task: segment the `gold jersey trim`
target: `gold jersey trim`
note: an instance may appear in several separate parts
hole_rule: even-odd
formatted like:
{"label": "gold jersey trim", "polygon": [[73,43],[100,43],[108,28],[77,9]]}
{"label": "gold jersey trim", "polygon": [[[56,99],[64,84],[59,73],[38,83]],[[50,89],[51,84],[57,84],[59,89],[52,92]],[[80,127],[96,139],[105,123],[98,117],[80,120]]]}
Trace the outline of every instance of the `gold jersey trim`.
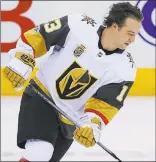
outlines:
{"label": "gold jersey trim", "polygon": [[[85,111],[88,112],[92,112],[94,113],[99,112],[97,115],[100,113],[102,115],[103,115],[104,118],[107,118],[108,122],[112,120],[112,119],[116,114],[119,110],[115,107],[110,105],[107,103],[103,101],[92,97],[93,98],[90,98],[87,102],[85,106]],[[102,117],[101,115],[100,117]]]}
{"label": "gold jersey trim", "polygon": [[59,114],[59,117],[61,121],[69,125],[74,125],[71,121],[64,117],[63,115]]}
{"label": "gold jersey trim", "polygon": [[50,94],[48,90],[46,88],[39,80],[36,76],[32,78],[32,79],[44,93],[48,96],[50,96]]}
{"label": "gold jersey trim", "polygon": [[35,56],[36,58],[41,56],[45,54],[46,52],[47,54],[47,51],[45,41],[42,35],[38,32],[37,32],[33,29],[30,30],[24,33],[24,35],[29,44],[31,45],[35,52]]}

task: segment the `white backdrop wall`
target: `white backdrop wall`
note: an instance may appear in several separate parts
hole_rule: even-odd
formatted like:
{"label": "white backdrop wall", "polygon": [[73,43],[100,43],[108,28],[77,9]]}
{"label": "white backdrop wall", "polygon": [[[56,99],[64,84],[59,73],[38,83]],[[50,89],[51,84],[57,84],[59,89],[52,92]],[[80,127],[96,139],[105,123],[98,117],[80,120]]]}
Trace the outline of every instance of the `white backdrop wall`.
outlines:
{"label": "white backdrop wall", "polygon": [[[23,16],[27,17],[33,21],[35,25],[37,25],[41,23],[46,22],[50,20],[54,17],[60,17],[68,14],[81,13],[86,13],[86,14],[102,23],[104,16],[107,15],[110,6],[114,3],[117,3],[121,1],[33,1],[31,6],[26,12],[22,14]],[[131,52],[133,56],[137,66],[140,68],[151,68],[155,67],[155,46],[148,43],[138,35],[134,44],[129,47],[129,51]],[[16,40],[17,40],[21,33],[21,30],[19,25],[13,22],[3,22],[2,20],[1,25],[1,42],[12,42]],[[1,9],[2,11],[6,11],[11,10],[17,7],[18,3],[18,1],[1,1]],[[145,31],[143,27],[142,26],[141,32],[142,34],[146,39],[154,44],[155,42],[155,38],[151,36]],[[1,65],[2,67],[8,62],[9,58],[7,54],[2,51],[1,56]],[[151,16],[152,23],[153,23],[156,28],[155,19],[155,15],[156,9],[152,9]],[[138,6],[142,9],[146,3],[149,1],[140,1]],[[136,6],[137,2],[138,1],[127,1]],[[38,62],[43,61],[40,58]]]}

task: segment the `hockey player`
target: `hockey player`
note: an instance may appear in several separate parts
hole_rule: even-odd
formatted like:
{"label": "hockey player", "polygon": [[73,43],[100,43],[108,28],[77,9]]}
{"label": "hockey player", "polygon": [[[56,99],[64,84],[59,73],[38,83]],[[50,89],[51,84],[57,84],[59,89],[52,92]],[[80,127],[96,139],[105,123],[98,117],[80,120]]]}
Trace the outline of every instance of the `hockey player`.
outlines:
{"label": "hockey player", "polygon": [[[35,58],[42,56],[48,52],[50,47],[54,46],[52,54],[47,58],[45,62],[41,64],[35,77],[31,79],[22,96],[19,115],[18,124],[17,145],[21,148],[25,149],[24,153],[20,161],[60,161],[71,145],[74,139],[78,142],[86,147],[94,146],[100,139],[101,130],[109,123],[123,105],[125,99],[135,79],[136,71],[136,67],[130,53],[126,52],[126,47],[132,43],[140,29],[143,18],[141,11],[136,7],[127,2],[120,2],[122,3],[113,4],[108,15],[105,19],[103,26],[88,16],[78,14],[65,16],[42,24],[24,33],[18,41],[15,49],[9,51],[11,58],[4,71],[6,77],[12,83],[13,87],[17,90],[21,89],[30,76],[35,66]],[[76,128],[71,121],[60,114],[33,91],[30,85],[32,85],[37,89],[46,95],[51,97],[57,106],[64,111],[75,121],[79,123],[80,128]]]}

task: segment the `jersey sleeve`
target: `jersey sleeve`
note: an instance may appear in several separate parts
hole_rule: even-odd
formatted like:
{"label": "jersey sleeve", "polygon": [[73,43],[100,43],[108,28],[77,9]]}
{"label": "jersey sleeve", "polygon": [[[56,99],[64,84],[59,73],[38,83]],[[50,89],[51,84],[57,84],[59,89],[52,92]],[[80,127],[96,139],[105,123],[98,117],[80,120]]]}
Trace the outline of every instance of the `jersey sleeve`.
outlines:
{"label": "jersey sleeve", "polygon": [[58,44],[58,45],[63,46],[63,45],[70,30],[68,24],[68,16],[63,16],[65,17],[55,19],[51,21],[41,24],[30,30],[24,33],[21,37],[21,38],[23,42],[31,47],[33,47],[32,48],[34,52],[34,57],[36,58],[41,56],[48,52],[51,46]]}
{"label": "jersey sleeve", "polygon": [[113,83],[100,87],[97,91],[87,102],[85,106],[85,112],[88,112],[93,113],[97,116],[103,121],[104,125],[107,125],[117,113],[123,105],[125,99],[129,91],[133,84],[133,81],[124,81],[120,83]]}

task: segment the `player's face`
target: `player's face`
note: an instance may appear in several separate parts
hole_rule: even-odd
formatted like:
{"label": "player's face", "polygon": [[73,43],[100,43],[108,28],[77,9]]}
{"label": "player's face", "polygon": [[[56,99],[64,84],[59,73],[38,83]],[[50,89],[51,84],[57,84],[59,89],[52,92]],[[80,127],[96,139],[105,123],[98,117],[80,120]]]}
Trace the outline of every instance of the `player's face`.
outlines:
{"label": "player's face", "polygon": [[127,18],[125,22],[125,25],[119,29],[119,27],[116,34],[116,37],[117,35],[116,40],[118,48],[123,49],[124,49],[129,45],[134,42],[135,38],[139,31],[141,27],[141,22],[131,18]]}

